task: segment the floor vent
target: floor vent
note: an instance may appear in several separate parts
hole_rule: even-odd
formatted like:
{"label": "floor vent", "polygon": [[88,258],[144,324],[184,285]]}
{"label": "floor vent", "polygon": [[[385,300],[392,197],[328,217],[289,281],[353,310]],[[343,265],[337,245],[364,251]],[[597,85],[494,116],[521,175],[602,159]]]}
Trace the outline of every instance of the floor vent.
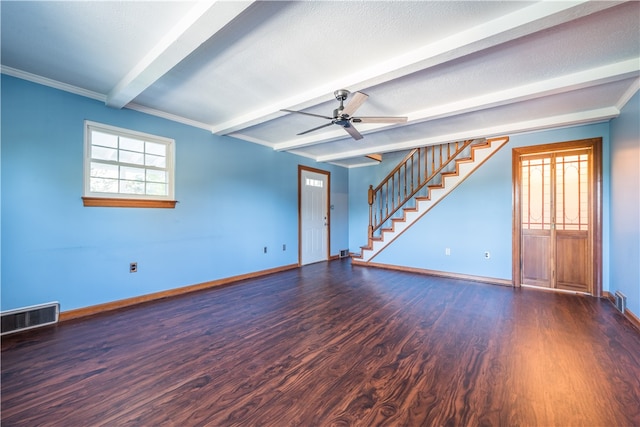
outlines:
{"label": "floor vent", "polygon": [[13,333],[43,326],[53,324],[58,322],[59,314],[59,302],[49,303],[5,311],[1,313],[1,335]]}
{"label": "floor vent", "polygon": [[339,256],[340,258],[344,258],[349,256],[349,250],[347,249],[342,249],[344,250],[340,250],[340,254]]}
{"label": "floor vent", "polygon": [[625,313],[626,307],[626,296],[619,291],[616,291],[614,295],[616,308],[622,313]]}

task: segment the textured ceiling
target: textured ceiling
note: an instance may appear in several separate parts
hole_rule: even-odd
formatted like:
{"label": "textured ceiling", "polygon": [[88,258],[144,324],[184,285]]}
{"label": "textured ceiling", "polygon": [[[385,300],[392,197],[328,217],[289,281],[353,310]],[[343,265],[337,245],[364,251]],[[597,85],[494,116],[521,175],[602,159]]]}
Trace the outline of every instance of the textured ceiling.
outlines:
{"label": "textured ceiling", "polygon": [[[616,116],[640,85],[640,2],[507,2],[459,1],[443,2],[329,1],[191,2],[111,1],[105,2],[1,1],[1,72],[99,99],[114,108],[132,108],[280,150],[350,167],[371,164],[366,154],[396,152],[423,145],[607,120]],[[330,117],[338,104],[332,92],[341,88],[368,93],[369,99],[357,110],[356,116],[408,116],[407,124],[355,124],[365,138],[355,141],[338,124],[299,136],[295,134],[330,122],[326,119],[282,112],[286,108]]]}

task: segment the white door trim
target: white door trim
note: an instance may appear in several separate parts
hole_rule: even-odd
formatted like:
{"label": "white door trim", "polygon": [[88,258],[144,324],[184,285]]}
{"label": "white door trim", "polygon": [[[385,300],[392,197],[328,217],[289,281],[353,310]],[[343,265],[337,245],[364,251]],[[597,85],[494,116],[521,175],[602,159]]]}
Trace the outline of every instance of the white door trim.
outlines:
{"label": "white door trim", "polygon": [[326,224],[323,237],[326,242],[326,253],[322,259],[313,261],[313,262],[330,260],[330,226],[331,222],[330,213],[330,172],[306,166],[300,165],[298,167],[298,252],[298,264],[303,266],[303,255],[304,243],[303,239],[302,196],[304,188],[303,175],[310,172],[310,173],[323,175],[326,180],[326,186],[324,186],[326,205],[325,203],[323,215],[326,217]]}

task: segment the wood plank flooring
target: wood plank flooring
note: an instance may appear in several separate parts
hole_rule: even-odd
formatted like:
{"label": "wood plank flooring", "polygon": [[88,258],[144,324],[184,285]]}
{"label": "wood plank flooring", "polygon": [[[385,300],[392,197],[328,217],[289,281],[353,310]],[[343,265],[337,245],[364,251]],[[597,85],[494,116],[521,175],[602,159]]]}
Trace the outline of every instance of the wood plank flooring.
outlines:
{"label": "wood plank flooring", "polygon": [[106,314],[2,339],[1,426],[486,426],[640,426],[640,333],[605,300],[526,289],[515,289],[349,265],[349,261],[338,259],[227,286]]}

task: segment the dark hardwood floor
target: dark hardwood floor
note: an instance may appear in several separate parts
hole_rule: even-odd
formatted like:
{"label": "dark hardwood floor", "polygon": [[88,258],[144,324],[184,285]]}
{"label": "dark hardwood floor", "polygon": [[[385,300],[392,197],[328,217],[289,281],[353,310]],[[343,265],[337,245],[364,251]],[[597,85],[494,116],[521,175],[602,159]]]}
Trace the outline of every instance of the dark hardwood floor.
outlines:
{"label": "dark hardwood floor", "polygon": [[345,260],[316,264],[223,287],[67,323],[29,333],[5,337],[2,341],[1,426],[335,426],[636,426],[640,425],[640,333],[607,301],[587,297],[480,284],[363,267],[353,267]]}

